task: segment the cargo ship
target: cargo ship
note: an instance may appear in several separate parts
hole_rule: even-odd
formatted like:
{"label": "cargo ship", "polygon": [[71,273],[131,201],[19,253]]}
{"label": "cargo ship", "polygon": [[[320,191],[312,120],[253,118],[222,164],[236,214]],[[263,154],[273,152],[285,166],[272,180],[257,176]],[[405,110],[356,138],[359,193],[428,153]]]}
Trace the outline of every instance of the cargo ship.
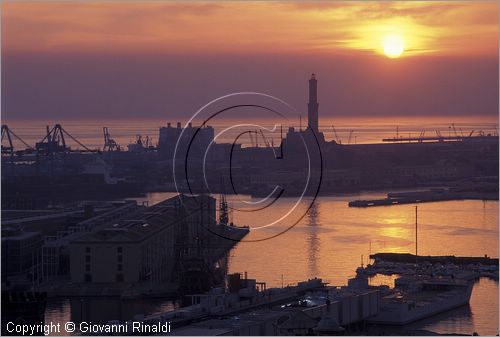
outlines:
{"label": "cargo ship", "polygon": [[438,277],[404,276],[396,279],[394,292],[381,298],[380,310],[378,314],[368,320],[371,323],[389,325],[404,325],[439,314],[464,305],[468,304],[471,296],[473,285],[472,281],[460,279],[456,279],[452,277]]}

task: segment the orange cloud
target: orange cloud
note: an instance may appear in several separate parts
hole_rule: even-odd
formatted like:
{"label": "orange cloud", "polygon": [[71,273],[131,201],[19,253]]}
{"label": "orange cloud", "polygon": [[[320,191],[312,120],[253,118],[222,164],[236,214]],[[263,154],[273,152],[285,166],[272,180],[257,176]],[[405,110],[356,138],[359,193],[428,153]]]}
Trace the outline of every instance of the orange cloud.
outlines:
{"label": "orange cloud", "polygon": [[120,3],[74,2],[59,3],[51,2],[3,2],[2,7],[2,47],[5,52],[61,52],[173,54],[194,53],[346,53],[358,52],[381,53],[381,39],[386,34],[396,32],[405,37],[406,55],[416,55],[424,53],[498,55],[498,2],[426,2],[305,3],[247,2],[172,3],[168,2],[137,3],[129,2]]}

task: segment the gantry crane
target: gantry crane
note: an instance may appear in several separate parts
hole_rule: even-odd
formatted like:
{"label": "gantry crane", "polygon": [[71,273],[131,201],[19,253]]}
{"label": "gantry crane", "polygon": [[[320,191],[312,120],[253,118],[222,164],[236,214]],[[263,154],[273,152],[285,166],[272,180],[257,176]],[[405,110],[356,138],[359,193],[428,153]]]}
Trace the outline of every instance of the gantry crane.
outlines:
{"label": "gantry crane", "polygon": [[342,142],[340,141],[335,128],[333,124],[332,127],[332,128],[334,136],[335,141],[340,144]]}
{"label": "gantry crane", "polygon": [[121,151],[120,145],[113,139],[111,137],[109,131],[107,127],[103,127],[104,143],[103,151],[105,152],[108,151],[110,152],[115,151]]}
{"label": "gantry crane", "polygon": [[351,144],[351,141],[354,130],[350,130],[348,138],[348,144]]}
{"label": "gantry crane", "polygon": [[[38,154],[45,154],[74,152],[99,152],[99,150],[93,150],[84,145],[64,129],[60,124],[56,124],[51,130],[47,124],[46,129],[47,134],[41,141],[36,143],[35,148]],[[76,143],[84,149],[82,150],[80,149],[75,151],[66,145],[65,135],[71,139]]]}

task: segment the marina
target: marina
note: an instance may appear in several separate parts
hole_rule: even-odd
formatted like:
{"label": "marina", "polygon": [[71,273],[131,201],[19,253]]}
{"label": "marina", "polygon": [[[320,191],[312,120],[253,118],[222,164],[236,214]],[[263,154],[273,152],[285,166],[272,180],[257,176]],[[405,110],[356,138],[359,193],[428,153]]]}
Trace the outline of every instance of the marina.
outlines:
{"label": "marina", "polygon": [[[247,270],[250,274],[267,281],[268,285],[277,287],[281,286],[281,277],[274,272],[274,268],[253,268],[248,259],[265,262],[253,254],[254,250],[262,251],[267,257],[266,261],[281,270],[284,275],[285,285],[300,280],[301,275],[311,276],[317,275],[330,284],[341,285],[356,274],[352,272],[361,266],[360,258],[363,254],[364,266],[370,263],[376,265],[378,274],[368,278],[371,285],[386,285],[393,288],[397,272],[414,275],[414,255],[408,254],[408,265],[397,263],[388,257],[386,266],[375,264],[373,258],[370,262],[368,257],[378,251],[386,252],[391,251],[402,255],[414,249],[414,211],[412,206],[392,207],[388,213],[386,208],[372,208],[360,209],[347,207],[347,200],[353,197],[345,196],[320,197],[318,201],[316,211],[301,222],[288,236],[288,240],[293,240],[296,244],[293,250],[287,247],[285,238],[277,237],[273,245],[259,244],[252,248],[243,245],[237,246],[230,264],[230,271]],[[419,205],[419,256],[463,256],[468,257],[477,256],[477,264],[487,253],[494,265],[498,254],[496,239],[498,234],[497,221],[498,205],[496,201],[446,201],[442,203],[427,203]],[[480,277],[475,283],[471,298],[470,309],[464,309],[441,315],[439,320],[425,320],[419,323],[410,324],[412,330],[424,329],[447,334],[454,333],[471,334],[475,331],[481,335],[497,333],[497,316],[496,309],[498,293],[498,281],[491,277]],[[378,198],[383,193],[365,193],[357,196],[364,198]],[[327,210],[334,210],[336,219],[329,218]],[[456,215],[450,216],[442,212],[443,207]],[[368,232],[356,240],[352,237]],[[463,324],[457,324],[457,314]],[[481,245],[470,244],[481,241]],[[273,250],[271,246],[281,247]]]}
{"label": "marina", "polygon": [[369,285],[368,276],[362,268],[358,268],[356,277],[349,279],[347,286],[330,286],[317,279],[300,282],[296,285],[283,288],[266,288],[266,284],[239,274],[229,274],[227,288],[215,288],[205,294],[191,295],[191,305],[165,313],[146,316],[136,316],[129,322],[114,321],[109,323],[129,326],[124,331],[133,331],[134,322],[152,326],[167,324],[172,326],[174,335],[188,335],[194,333],[204,335],[254,335],[260,333],[267,335],[289,335],[317,333],[349,335],[363,333],[382,326],[399,325],[404,326],[468,304],[472,293],[473,281],[458,274],[438,275],[427,273],[416,275],[398,277],[393,288],[384,285],[378,286]]}
{"label": "marina", "polygon": [[396,278],[396,289],[400,292],[382,297],[380,311],[373,317],[368,318],[368,322],[373,324],[394,325],[404,325],[430,317],[468,304],[470,299],[473,285],[471,281],[452,277],[449,278],[419,277]]}

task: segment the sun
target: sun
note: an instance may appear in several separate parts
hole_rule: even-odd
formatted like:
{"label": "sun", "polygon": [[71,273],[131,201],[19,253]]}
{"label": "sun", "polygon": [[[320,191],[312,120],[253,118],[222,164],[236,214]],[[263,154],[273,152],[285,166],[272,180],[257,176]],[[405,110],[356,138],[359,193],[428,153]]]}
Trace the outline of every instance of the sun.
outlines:
{"label": "sun", "polygon": [[403,53],[404,51],[405,45],[403,37],[399,34],[387,34],[389,35],[385,35],[382,42],[384,53],[387,57],[392,58],[396,58],[400,57]]}

